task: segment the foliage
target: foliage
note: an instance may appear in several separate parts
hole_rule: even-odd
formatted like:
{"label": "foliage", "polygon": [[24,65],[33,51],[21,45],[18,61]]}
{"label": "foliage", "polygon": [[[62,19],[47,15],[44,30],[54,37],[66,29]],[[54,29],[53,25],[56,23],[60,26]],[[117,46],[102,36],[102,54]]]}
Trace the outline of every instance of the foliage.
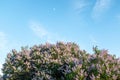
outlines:
{"label": "foliage", "polygon": [[107,50],[98,50],[97,47],[95,47],[93,48],[94,52],[94,54],[89,54],[84,50],[80,50],[79,46],[77,44],[73,43],[67,43],[59,42],[55,44],[51,44],[47,43],[44,45],[42,45],[42,44],[38,46],[36,45],[30,48],[22,48],[20,52],[15,51],[17,50],[12,50],[12,52],[7,55],[6,61],[3,65],[3,79],[6,80],[120,80],[120,58],[116,58],[116,57],[109,54],[108,54]]}

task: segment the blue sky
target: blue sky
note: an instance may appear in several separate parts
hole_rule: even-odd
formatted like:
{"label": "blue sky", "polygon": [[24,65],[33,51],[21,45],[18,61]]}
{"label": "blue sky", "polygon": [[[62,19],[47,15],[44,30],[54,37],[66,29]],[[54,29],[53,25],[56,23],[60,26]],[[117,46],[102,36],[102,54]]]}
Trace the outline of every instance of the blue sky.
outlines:
{"label": "blue sky", "polygon": [[116,56],[120,56],[120,47],[119,43],[120,39],[119,35],[120,33],[120,4],[119,6],[120,1],[118,0],[0,0],[0,64],[4,63],[4,61],[8,52],[15,48],[15,49],[19,50],[21,46],[27,46],[25,45],[31,46],[35,44],[39,44],[47,42],[54,43],[57,41],[72,42],[73,42],[77,43],[80,47],[80,49],[84,49],[89,52],[92,53],[92,48],[95,44],[96,45],[101,49],[105,48],[109,50],[110,54],[115,54]]}

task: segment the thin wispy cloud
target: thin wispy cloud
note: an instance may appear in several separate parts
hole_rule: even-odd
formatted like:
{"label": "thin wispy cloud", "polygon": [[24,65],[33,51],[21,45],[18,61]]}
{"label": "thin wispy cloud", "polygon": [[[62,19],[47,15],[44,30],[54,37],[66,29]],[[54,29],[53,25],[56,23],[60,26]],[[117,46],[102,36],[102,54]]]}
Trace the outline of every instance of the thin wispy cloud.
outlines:
{"label": "thin wispy cloud", "polygon": [[73,2],[74,6],[74,9],[79,13],[83,11],[88,5],[89,7],[90,2],[89,4],[89,1],[85,0],[74,0],[74,4]]}
{"label": "thin wispy cloud", "polygon": [[96,0],[95,6],[93,8],[92,14],[92,18],[95,19],[99,18],[110,8],[112,1],[113,0]]}
{"label": "thin wispy cloud", "polygon": [[30,27],[32,30],[38,37],[43,38],[47,36],[48,36],[48,32],[47,31],[42,24],[34,22],[31,22],[30,25]]}
{"label": "thin wispy cloud", "polygon": [[62,37],[60,37],[60,36],[57,32],[53,32],[55,33],[49,31],[49,30],[44,28],[46,27],[41,24],[37,22],[31,22],[30,24],[30,28],[36,36],[40,38],[40,39],[45,41],[46,42],[54,43],[54,42],[59,41],[63,41],[66,39]]}

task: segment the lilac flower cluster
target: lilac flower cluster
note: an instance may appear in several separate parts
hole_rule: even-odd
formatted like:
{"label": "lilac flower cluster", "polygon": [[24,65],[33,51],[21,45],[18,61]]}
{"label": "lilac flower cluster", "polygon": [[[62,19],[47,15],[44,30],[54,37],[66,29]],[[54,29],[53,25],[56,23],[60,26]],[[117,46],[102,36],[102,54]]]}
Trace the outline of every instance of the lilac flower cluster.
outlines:
{"label": "lilac flower cluster", "polygon": [[3,70],[2,68],[3,74],[3,79],[6,80],[120,80],[120,58],[116,58],[116,57],[109,54],[108,54],[107,50],[98,50],[97,47],[93,48],[94,52],[94,54],[89,54],[84,50],[80,50],[79,46],[77,44],[69,42],[67,43],[61,42],[57,42],[59,43],[53,44],[47,43],[43,45],[44,44],[42,44],[38,46],[36,45],[30,48],[22,48],[20,52],[18,52],[14,49],[11,53],[8,53],[6,60],[6,61],[3,65]]}

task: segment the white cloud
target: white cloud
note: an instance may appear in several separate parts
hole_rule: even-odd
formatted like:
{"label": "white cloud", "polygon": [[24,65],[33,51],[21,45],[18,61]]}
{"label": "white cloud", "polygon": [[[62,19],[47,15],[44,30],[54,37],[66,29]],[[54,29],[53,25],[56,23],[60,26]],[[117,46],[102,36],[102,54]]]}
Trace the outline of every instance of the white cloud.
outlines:
{"label": "white cloud", "polygon": [[74,6],[74,9],[80,13],[82,11],[88,6],[90,5],[89,1],[85,0],[74,0],[74,4],[73,2]]}
{"label": "white cloud", "polygon": [[95,6],[93,7],[92,18],[95,19],[100,18],[103,13],[104,15],[104,11],[105,13],[110,7],[112,0],[96,0]]}
{"label": "white cloud", "polygon": [[77,9],[81,9],[85,7],[86,5],[87,7],[87,3],[85,1],[81,0],[77,0],[75,3],[75,8]]}
{"label": "white cloud", "polygon": [[35,35],[39,37],[39,38],[45,42],[48,42],[53,43],[57,41],[64,41],[66,40],[62,37],[60,37],[60,35],[56,32],[49,32],[47,28],[46,30],[45,28],[46,27],[41,24],[37,22],[31,22],[30,25],[31,30],[33,31]]}
{"label": "white cloud", "polygon": [[38,37],[42,38],[48,36],[48,33],[45,28],[44,30],[44,26],[41,24],[33,22],[31,22],[30,27],[32,30]]}

